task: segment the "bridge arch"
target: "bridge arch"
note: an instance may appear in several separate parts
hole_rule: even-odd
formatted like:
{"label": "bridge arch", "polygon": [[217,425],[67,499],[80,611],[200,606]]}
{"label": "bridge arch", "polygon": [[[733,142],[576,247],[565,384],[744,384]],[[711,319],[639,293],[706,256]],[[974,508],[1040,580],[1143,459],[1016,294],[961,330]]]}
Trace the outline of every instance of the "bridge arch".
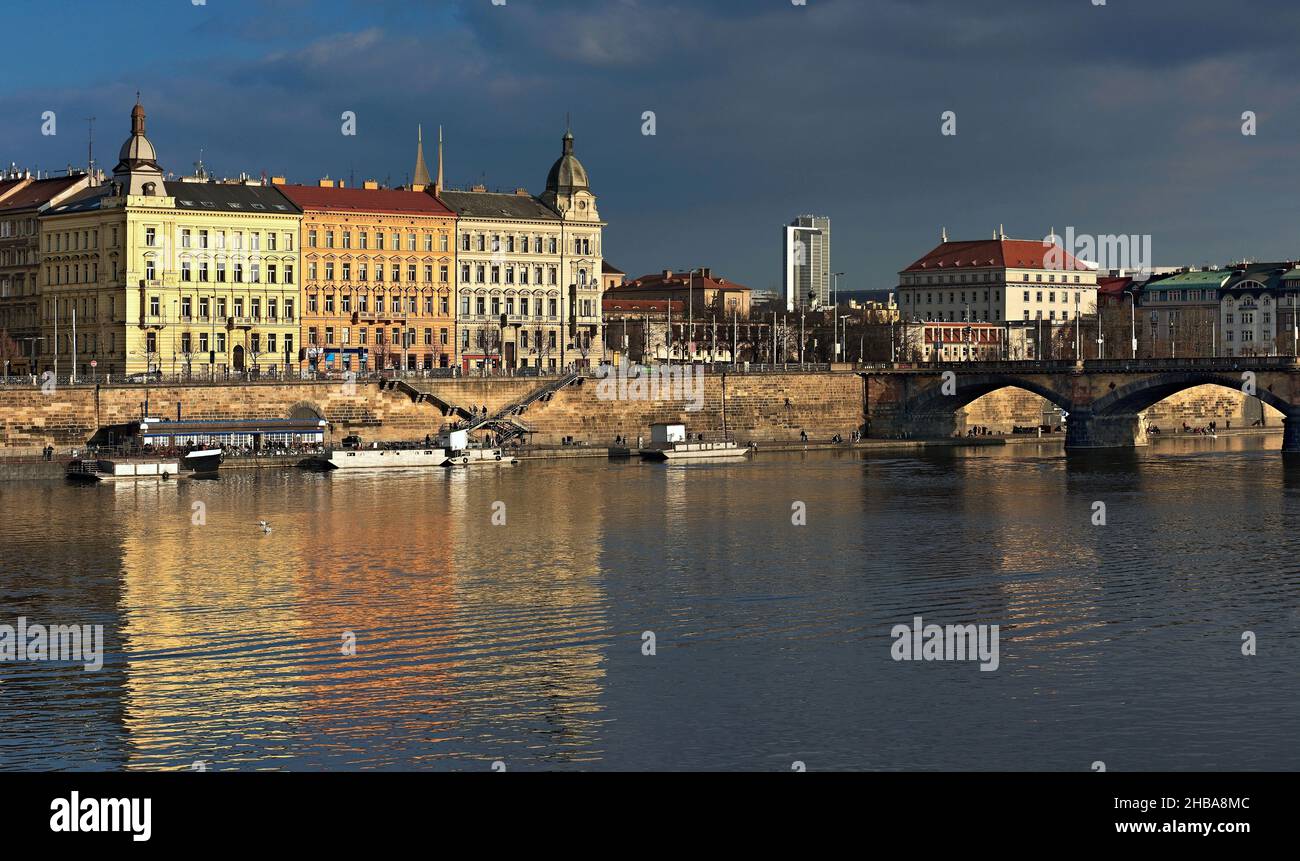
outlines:
{"label": "bridge arch", "polygon": [[[1215,385],[1238,392],[1244,392],[1242,377],[1206,371],[1176,371],[1159,374],[1154,374],[1116,388],[1092,402],[1091,409],[1094,416],[1112,416],[1137,414],[1180,392],[1203,385]],[[1284,398],[1257,383],[1253,396],[1285,415],[1291,414],[1295,409]]]}
{"label": "bridge arch", "polygon": [[1074,408],[1070,398],[1056,390],[1033,381],[1012,375],[1002,374],[990,374],[980,375],[958,374],[953,380],[955,388],[952,394],[945,394],[943,381],[933,384],[913,397],[908,404],[908,413],[920,415],[935,415],[956,412],[982,397],[996,391],[1007,388],[1017,388],[1043,398],[1058,407],[1068,412]]}

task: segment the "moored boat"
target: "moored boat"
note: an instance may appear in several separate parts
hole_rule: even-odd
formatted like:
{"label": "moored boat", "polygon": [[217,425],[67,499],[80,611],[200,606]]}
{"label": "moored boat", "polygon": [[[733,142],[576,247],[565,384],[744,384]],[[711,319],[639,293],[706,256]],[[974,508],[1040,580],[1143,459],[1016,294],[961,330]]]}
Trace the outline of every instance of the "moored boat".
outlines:
{"label": "moored boat", "polygon": [[733,442],[695,442],[678,442],[662,446],[653,445],[640,450],[642,459],[656,461],[711,460],[722,460],[748,457],[752,453],[750,448],[740,446]]}
{"label": "moored boat", "polygon": [[88,457],[74,459],[68,463],[65,474],[69,479],[84,481],[152,480],[166,480],[178,478],[180,472],[179,463],[173,460],[142,458],[96,458]]}
{"label": "moored boat", "polygon": [[328,451],[308,459],[303,466],[327,470],[397,468],[418,468],[441,467],[448,461],[447,452],[441,448],[390,448],[386,449],[339,449]]}
{"label": "moored boat", "polygon": [[223,451],[217,447],[212,449],[199,449],[188,452],[181,461],[184,468],[199,476],[212,475],[216,474],[224,459]]}
{"label": "moored boat", "polygon": [[500,448],[465,448],[452,451],[447,462],[449,466],[516,465],[519,459]]}
{"label": "moored boat", "polygon": [[752,450],[729,440],[716,441],[690,440],[683,425],[671,423],[657,423],[651,425],[651,442],[639,449],[639,453],[643,460],[660,461],[708,460],[720,460],[749,457]]}

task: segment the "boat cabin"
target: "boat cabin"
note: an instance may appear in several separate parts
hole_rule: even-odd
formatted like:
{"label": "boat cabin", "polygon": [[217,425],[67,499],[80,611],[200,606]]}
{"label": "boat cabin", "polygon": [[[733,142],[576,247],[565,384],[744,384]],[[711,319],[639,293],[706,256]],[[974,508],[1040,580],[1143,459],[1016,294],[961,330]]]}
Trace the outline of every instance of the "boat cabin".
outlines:
{"label": "boat cabin", "polygon": [[686,432],[684,424],[668,423],[652,423],[651,428],[651,444],[666,444],[686,441]]}
{"label": "boat cabin", "polygon": [[91,445],[117,447],[129,450],[155,449],[218,448],[225,446],[249,447],[255,450],[278,446],[294,447],[324,442],[328,422],[317,418],[249,420],[168,420],[150,417],[140,421],[101,427],[91,441]]}

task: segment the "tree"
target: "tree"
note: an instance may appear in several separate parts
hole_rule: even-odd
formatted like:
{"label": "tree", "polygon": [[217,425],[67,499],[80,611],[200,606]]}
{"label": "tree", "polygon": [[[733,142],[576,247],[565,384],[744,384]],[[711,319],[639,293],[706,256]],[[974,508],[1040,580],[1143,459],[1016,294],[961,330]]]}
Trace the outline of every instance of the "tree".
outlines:
{"label": "tree", "polygon": [[19,345],[9,334],[6,328],[0,331],[0,366],[7,377],[11,365],[24,358]]}

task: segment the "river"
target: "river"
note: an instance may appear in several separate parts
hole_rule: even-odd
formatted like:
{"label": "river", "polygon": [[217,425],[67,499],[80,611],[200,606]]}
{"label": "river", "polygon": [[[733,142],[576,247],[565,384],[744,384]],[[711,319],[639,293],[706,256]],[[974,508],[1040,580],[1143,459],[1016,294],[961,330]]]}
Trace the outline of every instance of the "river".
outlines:
{"label": "river", "polygon": [[[750,463],[677,466],[576,459],[470,471],[322,475],[292,471],[227,471],[219,480],[83,486],[33,482],[0,483],[0,623],[103,624],[104,668],[34,661],[0,663],[0,769],[646,769],[831,770],[892,769],[1013,770],[1285,769],[1300,769],[1300,543],[1291,531],[1300,513],[1300,466],[1284,464],[1275,437],[1164,441],[1143,450],[1067,458],[1058,446],[1030,444],[930,453],[761,453]],[[927,623],[999,625],[998,669],[967,661],[894,661],[891,629],[918,616]],[[1242,655],[1245,631],[1254,633],[1257,655]]]}

